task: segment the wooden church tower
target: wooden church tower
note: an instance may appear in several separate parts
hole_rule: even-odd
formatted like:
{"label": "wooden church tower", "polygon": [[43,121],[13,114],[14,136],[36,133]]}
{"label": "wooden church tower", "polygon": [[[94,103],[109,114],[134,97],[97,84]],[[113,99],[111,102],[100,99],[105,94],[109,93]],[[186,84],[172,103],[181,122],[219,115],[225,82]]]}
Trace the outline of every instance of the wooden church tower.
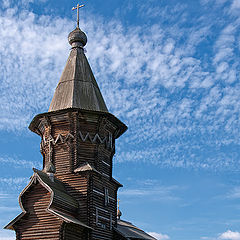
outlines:
{"label": "wooden church tower", "polygon": [[115,152],[115,140],[128,129],[121,121],[109,112],[85,55],[83,47],[87,44],[87,36],[80,30],[79,26],[69,34],[68,39],[71,46],[71,52],[56,89],[51,103],[48,112],[35,116],[28,128],[41,137],[41,151],[43,158],[43,170],[33,169],[34,173],[29,183],[19,196],[19,202],[22,212],[4,228],[15,230],[17,240],[38,240],[42,239],[53,240],[120,239],[154,239],[128,222],[120,220],[120,211],[117,211],[117,191],[122,185],[112,177],[112,159]]}

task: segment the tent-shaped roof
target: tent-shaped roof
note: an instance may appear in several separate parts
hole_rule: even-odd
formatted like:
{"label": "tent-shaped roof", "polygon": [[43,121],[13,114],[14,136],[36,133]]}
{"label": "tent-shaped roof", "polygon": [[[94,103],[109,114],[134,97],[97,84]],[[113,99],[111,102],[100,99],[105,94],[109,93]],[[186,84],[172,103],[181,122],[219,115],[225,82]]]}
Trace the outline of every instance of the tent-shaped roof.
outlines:
{"label": "tent-shaped roof", "polygon": [[95,79],[87,59],[86,58],[84,52],[83,47],[86,43],[86,35],[78,28],[70,33],[68,38],[72,48],[64,70],[61,77],[56,89],[51,103],[49,108],[49,112],[70,108],[74,108],[104,112],[108,112],[108,110],[105,103],[97,83]]}

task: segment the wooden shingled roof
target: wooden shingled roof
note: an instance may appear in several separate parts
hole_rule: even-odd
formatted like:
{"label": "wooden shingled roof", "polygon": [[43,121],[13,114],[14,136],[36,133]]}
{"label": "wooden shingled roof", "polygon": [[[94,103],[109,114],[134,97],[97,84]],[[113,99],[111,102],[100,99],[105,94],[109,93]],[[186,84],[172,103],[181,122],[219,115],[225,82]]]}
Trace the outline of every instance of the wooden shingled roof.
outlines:
{"label": "wooden shingled roof", "polygon": [[138,228],[131,223],[126,221],[120,220],[118,220],[117,223],[117,227],[114,228],[114,229],[118,235],[119,234],[122,238],[129,240],[133,239],[150,240],[155,240],[157,239],[153,237],[148,234],[142,230]]}
{"label": "wooden shingled roof", "polygon": [[[92,166],[87,162],[82,164],[79,167],[74,170],[74,173],[79,173],[83,172],[90,171],[94,172],[102,176],[104,175],[98,171]],[[111,177],[110,181],[114,183],[119,187],[123,187],[123,185],[117,181],[117,180],[112,177]]]}
{"label": "wooden shingled roof", "polygon": [[104,112],[108,112],[108,110],[105,103],[97,83],[93,74],[90,66],[87,60],[82,47],[73,47],[80,41],[78,36],[86,36],[80,29],[76,29],[69,34],[69,43],[73,46],[71,51],[64,70],[61,77],[54,94],[51,104],[49,108],[49,112],[65,109],[72,108],[76,108],[86,110],[90,110]]}

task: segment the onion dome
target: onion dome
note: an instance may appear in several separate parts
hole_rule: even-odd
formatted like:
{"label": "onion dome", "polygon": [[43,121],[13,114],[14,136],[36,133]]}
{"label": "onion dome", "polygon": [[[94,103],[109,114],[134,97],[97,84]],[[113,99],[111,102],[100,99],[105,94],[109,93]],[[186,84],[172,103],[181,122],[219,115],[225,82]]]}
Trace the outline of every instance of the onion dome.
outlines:
{"label": "onion dome", "polygon": [[87,42],[87,38],[86,34],[82,31],[81,30],[81,29],[77,27],[76,29],[69,33],[68,38],[69,44],[73,47],[83,47],[85,46]]}

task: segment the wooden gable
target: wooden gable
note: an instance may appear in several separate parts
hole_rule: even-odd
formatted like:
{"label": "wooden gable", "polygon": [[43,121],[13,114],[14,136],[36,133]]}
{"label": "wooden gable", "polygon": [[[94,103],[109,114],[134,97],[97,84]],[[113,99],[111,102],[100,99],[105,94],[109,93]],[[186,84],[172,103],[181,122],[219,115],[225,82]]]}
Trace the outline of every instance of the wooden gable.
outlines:
{"label": "wooden gable", "polygon": [[28,239],[50,239],[48,240],[55,239],[60,239],[60,230],[63,220],[60,220],[59,218],[47,211],[49,205],[51,201],[51,193],[37,181],[36,184],[32,184],[22,196],[21,198],[21,202],[25,212],[24,216],[12,226],[16,231],[17,239],[27,240]]}

